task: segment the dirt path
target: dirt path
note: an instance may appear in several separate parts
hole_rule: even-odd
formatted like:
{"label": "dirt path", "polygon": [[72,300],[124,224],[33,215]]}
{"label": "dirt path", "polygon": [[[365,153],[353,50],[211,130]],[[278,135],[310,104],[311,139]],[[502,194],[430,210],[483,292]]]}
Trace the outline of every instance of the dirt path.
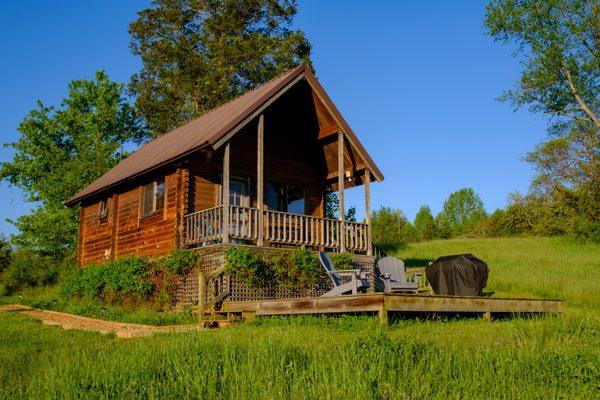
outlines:
{"label": "dirt path", "polygon": [[205,330],[205,328],[199,324],[185,325],[157,326],[109,321],[102,320],[85,317],[59,312],[33,309],[33,308],[17,304],[10,305],[0,305],[0,311],[17,312],[27,315],[33,318],[41,320],[43,324],[60,326],[64,329],[75,329],[93,331],[103,333],[114,333],[117,337],[124,338],[132,338],[152,335],[156,333],[168,333]]}

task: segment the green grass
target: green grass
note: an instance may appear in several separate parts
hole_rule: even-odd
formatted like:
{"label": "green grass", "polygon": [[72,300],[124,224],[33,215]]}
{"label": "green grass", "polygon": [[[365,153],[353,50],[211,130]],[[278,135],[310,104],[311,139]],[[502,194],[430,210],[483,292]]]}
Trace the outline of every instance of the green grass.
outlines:
{"label": "green grass", "polygon": [[496,240],[458,240],[417,244],[399,253],[413,263],[450,253],[472,252],[490,263],[491,273],[488,289],[497,295],[565,297],[568,309],[563,315],[502,320],[488,323],[480,319],[400,320],[385,328],[379,328],[376,318],[367,316],[284,318],[259,319],[254,323],[213,331],[166,335],[123,341],[112,336],[47,327],[23,315],[0,312],[0,398],[206,398],[242,399],[437,398],[441,399],[524,398],[597,398],[600,390],[600,315],[597,296],[600,248],[556,239],[500,239]]}
{"label": "green grass", "polygon": [[159,325],[188,324],[197,322],[197,317],[192,308],[186,308],[178,312],[157,310],[154,306],[147,304],[139,304],[135,306],[121,305],[113,305],[92,299],[65,299],[58,295],[58,287],[39,287],[22,290],[10,296],[0,297],[0,304],[13,304],[18,303],[41,309],[57,311],[93,318],[122,322],[152,325]]}

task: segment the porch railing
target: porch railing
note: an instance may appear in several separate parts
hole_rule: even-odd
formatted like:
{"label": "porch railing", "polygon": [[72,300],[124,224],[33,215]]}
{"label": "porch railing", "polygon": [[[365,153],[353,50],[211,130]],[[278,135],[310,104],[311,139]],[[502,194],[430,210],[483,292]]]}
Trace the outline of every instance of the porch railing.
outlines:
{"label": "porch railing", "polygon": [[[259,218],[263,218],[263,230],[262,235],[265,242],[294,245],[303,245],[337,250],[341,248],[340,233],[344,233],[345,246],[348,251],[366,253],[369,247],[367,225],[362,223],[302,215],[269,210],[264,210],[261,217],[258,209],[249,207],[229,206],[229,226],[227,230],[229,238],[250,241],[257,241],[259,237]],[[221,241],[223,234],[223,206],[213,208],[192,213],[185,216],[186,236],[185,241],[186,245],[194,245],[213,244]]]}

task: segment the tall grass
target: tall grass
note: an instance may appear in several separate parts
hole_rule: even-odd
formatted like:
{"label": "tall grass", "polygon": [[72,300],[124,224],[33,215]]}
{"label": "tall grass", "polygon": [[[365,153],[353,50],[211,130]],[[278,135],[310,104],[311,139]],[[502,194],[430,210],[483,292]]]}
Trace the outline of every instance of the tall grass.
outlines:
{"label": "tall grass", "polygon": [[[492,269],[489,289],[498,293],[522,296],[549,294],[567,299],[568,312],[562,315],[501,320],[488,323],[480,319],[455,319],[428,321],[413,319],[395,321],[390,327],[381,328],[374,317],[362,316],[281,318],[259,319],[254,323],[214,331],[164,335],[125,341],[112,336],[48,327],[21,315],[0,312],[0,398],[149,398],[272,399],[353,399],[357,398],[390,399],[428,398],[442,399],[523,398],[598,398],[600,377],[600,313],[597,308],[597,294],[579,293],[597,287],[583,279],[577,270],[583,262],[593,279],[599,268],[597,249],[552,239],[509,239],[503,240],[457,241],[422,243],[400,252],[403,257],[415,261],[451,253],[472,252],[487,261]],[[553,266],[558,260],[563,269]]]}

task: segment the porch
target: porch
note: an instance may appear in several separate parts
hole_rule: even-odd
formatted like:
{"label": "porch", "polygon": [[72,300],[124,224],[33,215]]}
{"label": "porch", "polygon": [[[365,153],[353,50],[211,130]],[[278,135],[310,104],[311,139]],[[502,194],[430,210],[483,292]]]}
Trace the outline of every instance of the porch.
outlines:
{"label": "porch", "polygon": [[202,247],[230,242],[257,245],[288,246],[303,246],[321,251],[336,252],[346,251],[351,253],[372,255],[372,251],[369,236],[369,226],[363,223],[269,210],[261,210],[257,208],[238,206],[225,206],[221,205],[185,215],[185,231],[184,244],[188,247]]}

